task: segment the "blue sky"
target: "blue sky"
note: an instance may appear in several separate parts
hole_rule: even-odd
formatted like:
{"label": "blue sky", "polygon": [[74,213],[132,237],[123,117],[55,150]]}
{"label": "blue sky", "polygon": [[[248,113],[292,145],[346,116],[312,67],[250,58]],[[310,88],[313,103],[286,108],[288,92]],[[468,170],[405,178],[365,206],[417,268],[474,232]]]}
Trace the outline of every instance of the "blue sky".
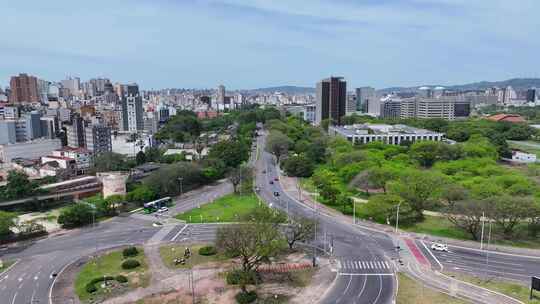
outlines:
{"label": "blue sky", "polygon": [[48,80],[59,80],[68,75],[80,76],[82,80],[101,76],[122,82],[135,81],[145,88],[184,87],[214,87],[221,83],[232,89],[261,87],[287,84],[313,86],[315,82],[330,75],[344,76],[351,87],[369,85],[379,88],[391,86],[412,86],[426,83],[455,84],[484,80],[501,80],[514,77],[540,77],[540,0],[238,0],[100,0],[84,1],[50,0],[0,1],[0,86],[8,85],[10,75],[26,72]]}

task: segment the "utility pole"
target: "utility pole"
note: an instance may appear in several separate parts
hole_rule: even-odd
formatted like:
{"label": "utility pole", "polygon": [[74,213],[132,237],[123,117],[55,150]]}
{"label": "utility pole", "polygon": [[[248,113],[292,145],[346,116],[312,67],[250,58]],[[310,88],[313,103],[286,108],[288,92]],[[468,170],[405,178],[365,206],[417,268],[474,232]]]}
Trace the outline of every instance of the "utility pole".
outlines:
{"label": "utility pole", "polygon": [[489,249],[491,237],[492,227],[492,223],[490,219],[489,226],[488,239],[488,243],[486,247],[486,280],[488,276],[489,256]]}
{"label": "utility pole", "polygon": [[356,223],[355,214],[355,209],[356,203],[353,199],[353,225],[357,224]]}
{"label": "utility pole", "polygon": [[481,236],[481,245],[480,250],[484,249],[483,248],[484,229],[485,223],[485,214],[483,211],[482,215],[482,219]]}

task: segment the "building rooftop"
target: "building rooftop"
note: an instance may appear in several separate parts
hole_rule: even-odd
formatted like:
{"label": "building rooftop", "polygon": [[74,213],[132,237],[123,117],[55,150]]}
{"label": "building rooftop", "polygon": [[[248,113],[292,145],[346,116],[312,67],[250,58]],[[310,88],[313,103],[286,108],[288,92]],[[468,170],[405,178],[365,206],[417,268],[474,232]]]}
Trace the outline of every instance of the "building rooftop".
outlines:
{"label": "building rooftop", "polygon": [[521,116],[517,114],[510,114],[500,113],[502,114],[498,114],[490,116],[486,119],[493,121],[498,121],[509,122],[518,123],[525,122],[525,119]]}
{"label": "building rooftop", "polygon": [[339,126],[334,126],[332,127],[344,134],[348,135],[367,134],[377,135],[378,134],[418,134],[416,135],[425,134],[431,134],[438,133],[433,131],[422,129],[400,124],[393,125],[383,124],[353,124],[355,125]]}

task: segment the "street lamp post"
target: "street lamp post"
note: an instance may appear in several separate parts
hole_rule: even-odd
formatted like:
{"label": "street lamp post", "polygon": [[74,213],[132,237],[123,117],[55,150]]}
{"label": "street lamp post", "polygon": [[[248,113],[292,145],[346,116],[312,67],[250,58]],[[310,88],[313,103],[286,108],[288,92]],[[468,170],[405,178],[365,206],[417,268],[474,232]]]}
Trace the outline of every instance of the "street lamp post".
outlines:
{"label": "street lamp post", "polygon": [[398,234],[399,216],[399,211],[401,203],[401,202],[397,204],[396,219],[395,231],[396,237],[396,244],[395,246],[396,252],[398,256],[398,260],[400,260],[399,255],[399,239]]}

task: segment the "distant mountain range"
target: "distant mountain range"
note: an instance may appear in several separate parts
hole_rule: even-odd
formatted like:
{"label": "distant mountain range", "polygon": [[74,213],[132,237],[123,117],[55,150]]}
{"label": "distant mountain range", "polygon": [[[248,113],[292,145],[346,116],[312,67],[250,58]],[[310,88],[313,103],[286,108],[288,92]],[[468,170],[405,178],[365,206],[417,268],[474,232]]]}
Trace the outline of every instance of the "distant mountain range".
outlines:
{"label": "distant mountain range", "polygon": [[[399,92],[414,92],[420,87],[425,86],[434,88],[440,86],[450,90],[484,90],[491,87],[503,87],[512,86],[514,89],[521,90],[527,89],[533,87],[540,88],[540,78],[515,78],[510,80],[492,82],[484,81],[466,84],[448,86],[435,84],[429,85],[422,85],[411,87],[391,87],[377,90],[382,93]],[[314,94],[316,89],[311,87],[289,86],[277,86],[273,87],[246,90],[250,93],[257,93],[266,94],[278,92],[289,94]],[[349,91],[353,91],[355,89],[349,87]]]}
{"label": "distant mountain range", "polygon": [[248,90],[248,92],[253,93],[269,94],[270,93],[280,92],[285,93],[290,95],[299,94],[314,94],[315,92],[315,88],[308,87],[292,86],[277,86],[275,87],[262,88],[256,89]]}

